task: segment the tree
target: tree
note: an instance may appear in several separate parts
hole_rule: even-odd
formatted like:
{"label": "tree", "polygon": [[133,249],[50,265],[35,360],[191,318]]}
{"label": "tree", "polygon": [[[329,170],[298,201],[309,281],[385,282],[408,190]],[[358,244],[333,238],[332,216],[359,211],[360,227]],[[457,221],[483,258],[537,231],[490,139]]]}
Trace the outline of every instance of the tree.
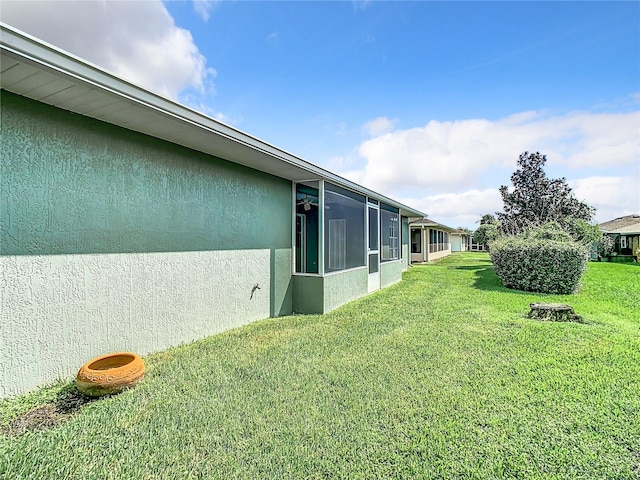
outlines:
{"label": "tree", "polygon": [[576,199],[565,178],[555,179],[549,179],[544,172],[543,168],[547,160],[545,156],[538,152],[534,153],[525,152],[519,156],[518,164],[520,168],[513,173],[511,177],[513,188],[510,192],[508,186],[501,186],[499,190],[504,204],[503,212],[497,212],[501,232],[505,234],[517,234],[538,226],[554,221],[565,227],[569,218],[590,222],[594,215],[596,209]]}
{"label": "tree", "polygon": [[486,214],[484,215],[483,215],[480,221],[480,225],[489,224],[497,224],[497,221],[494,215],[490,214]]}
{"label": "tree", "polygon": [[475,231],[473,235],[473,241],[478,244],[487,246],[488,248],[490,242],[497,238],[498,234],[498,226],[495,224],[486,223],[479,226]]}
{"label": "tree", "polygon": [[577,242],[587,246],[596,245],[601,241],[603,234],[599,227],[596,225],[592,225],[584,220],[571,217],[565,219],[562,226],[567,233]]}
{"label": "tree", "polygon": [[494,215],[490,214],[484,214],[480,221],[480,225],[473,233],[473,242],[477,244],[484,245],[489,249],[489,243],[499,236],[499,225]]}

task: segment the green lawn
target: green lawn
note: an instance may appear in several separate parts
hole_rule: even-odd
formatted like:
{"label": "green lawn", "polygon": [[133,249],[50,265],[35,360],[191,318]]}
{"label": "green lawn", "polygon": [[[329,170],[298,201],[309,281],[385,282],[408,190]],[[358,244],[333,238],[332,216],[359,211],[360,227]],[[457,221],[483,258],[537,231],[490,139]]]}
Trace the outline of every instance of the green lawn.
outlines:
{"label": "green lawn", "polygon": [[[502,289],[485,254],[454,255],[436,264],[411,267],[403,282],[323,316],[297,316],[267,320],[145,358],[148,374],[134,390],[87,404],[75,416],[51,429],[12,435],[6,426],[22,412],[69,392],[71,385],[59,385],[0,403],[0,479],[171,479],[204,478],[236,479],[293,478],[443,478],[638,479],[640,475],[640,265],[591,263],[577,296],[539,295]],[[529,303],[540,300],[569,302],[588,324],[539,322],[525,318]]]}

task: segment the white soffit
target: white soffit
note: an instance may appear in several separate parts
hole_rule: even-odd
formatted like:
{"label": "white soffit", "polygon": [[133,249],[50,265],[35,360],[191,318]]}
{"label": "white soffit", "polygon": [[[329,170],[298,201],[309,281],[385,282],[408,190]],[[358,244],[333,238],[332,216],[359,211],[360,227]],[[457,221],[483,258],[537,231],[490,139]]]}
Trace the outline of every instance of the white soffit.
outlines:
{"label": "white soffit", "polygon": [[0,22],[0,87],[10,92],[63,109],[161,139],[261,171],[293,181],[323,179],[379,199],[400,209],[404,216],[419,217],[425,214],[365,188],[207,116],[121,79],[81,59]]}

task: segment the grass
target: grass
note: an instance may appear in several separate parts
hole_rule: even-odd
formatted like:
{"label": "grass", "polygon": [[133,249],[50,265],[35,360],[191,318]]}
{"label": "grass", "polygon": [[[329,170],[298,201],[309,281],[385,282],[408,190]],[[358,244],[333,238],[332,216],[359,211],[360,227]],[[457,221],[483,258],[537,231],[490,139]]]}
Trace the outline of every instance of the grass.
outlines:
{"label": "grass", "polygon": [[[401,283],[322,316],[297,316],[271,319],[146,357],[147,376],[135,389],[82,406],[78,413],[53,428],[16,435],[6,434],[6,426],[22,413],[70,391],[66,383],[0,402],[0,478],[25,479],[350,478],[426,478],[636,479],[640,478],[640,271],[637,265],[590,263],[579,294],[568,296],[536,295],[502,288],[485,253],[453,256],[436,264],[412,267]],[[533,301],[569,302],[588,324],[539,322],[524,318]]]}

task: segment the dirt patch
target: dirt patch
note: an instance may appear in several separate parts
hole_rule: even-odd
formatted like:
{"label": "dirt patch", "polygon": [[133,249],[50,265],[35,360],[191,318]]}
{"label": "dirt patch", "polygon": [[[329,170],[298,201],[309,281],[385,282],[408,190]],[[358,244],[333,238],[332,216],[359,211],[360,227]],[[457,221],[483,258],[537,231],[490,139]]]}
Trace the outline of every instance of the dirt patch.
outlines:
{"label": "dirt patch", "polygon": [[80,411],[83,406],[98,399],[96,398],[88,397],[80,393],[74,388],[60,392],[55,400],[42,406],[37,407],[29,411],[24,413],[5,426],[1,426],[2,433],[12,436],[17,436],[30,431],[39,431],[54,427],[64,422]]}

